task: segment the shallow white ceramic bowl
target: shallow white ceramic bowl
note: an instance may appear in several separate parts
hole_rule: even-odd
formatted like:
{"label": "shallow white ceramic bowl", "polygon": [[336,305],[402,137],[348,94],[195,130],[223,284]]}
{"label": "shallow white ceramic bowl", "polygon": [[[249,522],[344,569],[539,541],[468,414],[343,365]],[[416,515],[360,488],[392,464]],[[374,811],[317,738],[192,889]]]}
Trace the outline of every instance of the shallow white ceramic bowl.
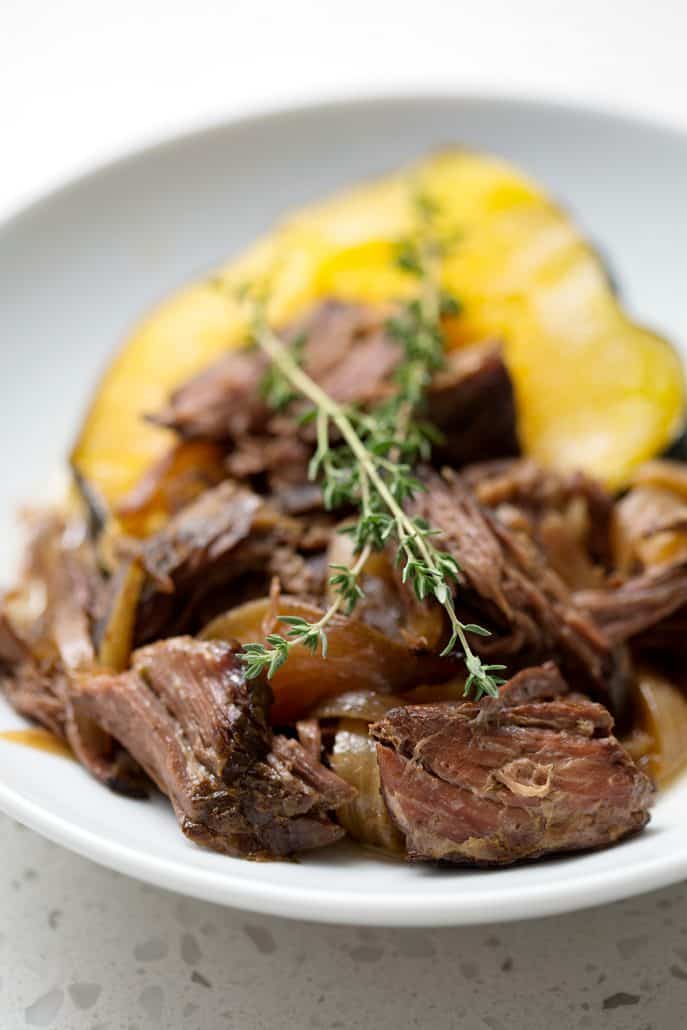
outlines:
{"label": "shallow white ceramic bowl", "polygon": [[[0,437],[2,452],[0,487],[0,581],[8,579],[16,560],[17,540],[12,528],[15,504],[45,494],[66,450],[97,374],[132,324],[159,298],[249,242],[284,211],[357,179],[385,171],[442,144],[460,143],[513,158],[561,198],[607,255],[631,310],[678,341],[687,338],[687,295],[684,290],[684,249],[687,236],[687,136],[646,123],[580,109],[520,101],[453,97],[428,97],[351,102],[286,111],[223,125],[156,146],[94,172],[31,207],[0,229]],[[130,801],[105,791],[74,762],[0,741],[0,807],[36,830],[105,865],[176,891],[248,909],[321,921],[391,925],[439,925],[484,922],[555,913],[623,897],[672,882],[687,875],[687,779],[660,798],[649,830],[613,849],[500,871],[440,871],[377,859],[349,846],[310,856],[297,863],[252,864],[203,851],[183,840],[168,805],[161,799],[146,803]],[[0,730],[22,725],[10,709],[0,701]]]}

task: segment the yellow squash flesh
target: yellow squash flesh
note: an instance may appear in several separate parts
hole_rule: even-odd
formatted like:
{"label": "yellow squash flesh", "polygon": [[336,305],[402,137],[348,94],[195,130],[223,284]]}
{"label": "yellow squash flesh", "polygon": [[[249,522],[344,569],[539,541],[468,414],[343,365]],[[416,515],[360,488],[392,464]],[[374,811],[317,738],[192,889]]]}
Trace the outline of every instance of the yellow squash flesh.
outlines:
{"label": "yellow squash flesh", "polygon": [[[465,313],[447,328],[450,347],[496,335],[505,341],[506,359],[516,387],[520,435],[525,452],[547,465],[583,468],[613,486],[622,485],[641,462],[661,451],[681,429],[685,396],[681,363],[668,342],[629,321],[611,290],[600,260],[566,215],[529,179],[499,159],[463,151],[448,151],[385,178],[358,187],[296,213],[220,271],[228,287],[269,277],[272,290],[271,316],[275,323],[286,321],[323,296],[374,302],[403,297],[415,285],[392,264],[394,242],[413,229],[412,196],[418,185],[438,203],[447,231],[460,233],[460,242],[443,266],[444,282],[462,301]],[[105,506],[114,507],[171,444],[170,433],[141,422],[142,413],[160,410],[171,390],[215,359],[224,349],[242,344],[246,327],[239,306],[203,282],[172,296],[139,327],[115,359],[100,386],[72,455],[73,467]]]}

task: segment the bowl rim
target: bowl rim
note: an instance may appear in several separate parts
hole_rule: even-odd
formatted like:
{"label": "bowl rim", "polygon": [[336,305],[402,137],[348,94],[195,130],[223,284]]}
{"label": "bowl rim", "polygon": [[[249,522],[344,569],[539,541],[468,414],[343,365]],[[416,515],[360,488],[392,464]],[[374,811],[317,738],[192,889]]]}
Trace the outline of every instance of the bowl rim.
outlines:
{"label": "bowl rim", "polygon": [[258,103],[235,114],[228,111],[209,118],[201,118],[179,127],[151,131],[139,141],[118,147],[85,161],[51,181],[28,197],[8,206],[0,217],[0,230],[7,230],[25,217],[38,213],[43,205],[56,201],[106,172],[116,172],[131,163],[173,150],[177,146],[218,135],[229,129],[267,127],[273,122],[309,117],[320,118],[328,112],[336,113],[344,109],[403,107],[410,103],[419,105],[456,104],[509,108],[569,117],[580,116],[615,125],[672,137],[679,142],[687,142],[687,126],[671,118],[634,111],[626,106],[608,101],[559,96],[547,98],[532,90],[468,85],[452,88],[401,86],[397,88],[332,91],[320,97],[274,103]]}
{"label": "bowl rim", "polygon": [[[535,898],[529,885],[501,888],[496,898],[489,889],[475,890],[461,896],[459,907],[450,888],[434,895],[406,897],[399,912],[390,897],[363,890],[355,895],[329,887],[276,884],[234,875],[229,867],[221,873],[177,861],[158,858],[98,834],[48,810],[0,781],[0,808],[10,816],[81,855],[120,872],[179,893],[256,912],[327,923],[387,926],[443,926],[475,924],[539,917],[588,907],[660,888],[687,874],[687,847],[682,855],[663,851],[620,874],[616,865],[594,873],[582,889],[579,876],[539,884]],[[103,174],[125,170],[127,166],[244,127],[269,129],[272,124],[305,117],[317,119],[346,111],[397,109],[407,106],[460,105],[582,118],[632,131],[655,133],[687,145],[687,128],[644,114],[635,114],[609,104],[565,99],[543,99],[532,94],[479,88],[433,89],[401,89],[380,92],[340,94],[322,99],[264,106],[235,116],[222,116],[182,130],[165,132],[142,144],[99,159],[9,211],[0,221],[0,233],[20,227],[24,219],[40,216],[42,209],[71,195]]]}

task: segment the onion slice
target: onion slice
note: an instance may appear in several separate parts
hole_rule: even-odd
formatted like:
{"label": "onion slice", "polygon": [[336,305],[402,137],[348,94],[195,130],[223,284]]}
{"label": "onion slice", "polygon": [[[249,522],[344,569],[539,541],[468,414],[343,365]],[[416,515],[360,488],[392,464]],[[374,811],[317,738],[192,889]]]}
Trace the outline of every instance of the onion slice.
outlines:
{"label": "onion slice", "polygon": [[335,736],[333,751],[330,757],[330,766],[334,772],[357,790],[355,799],[337,810],[337,818],[354,840],[400,855],[405,851],[403,838],[392,822],[382,795],[375,743],[368,736],[366,724],[360,720],[343,719]]}
{"label": "onion slice", "polygon": [[627,741],[623,742],[630,753],[651,776],[659,787],[665,787],[687,766],[687,698],[682,690],[663,676],[645,669],[639,672],[635,698],[638,711],[637,724]]}
{"label": "onion slice", "polygon": [[[294,646],[287,661],[271,680],[275,698],[271,721],[277,725],[292,723],[310,710],[323,699],[355,689],[387,693],[404,690],[413,685],[449,678],[454,668],[452,661],[434,655],[412,652],[407,647],[360,621],[337,615],[327,627],[328,657],[324,659],[301,645]],[[279,623],[278,615],[298,616],[314,623],[322,616],[322,610],[287,594],[276,601],[267,598],[252,601],[232,609],[216,618],[203,629],[200,639],[220,639],[237,643],[263,642],[270,632],[285,633],[288,627]]]}

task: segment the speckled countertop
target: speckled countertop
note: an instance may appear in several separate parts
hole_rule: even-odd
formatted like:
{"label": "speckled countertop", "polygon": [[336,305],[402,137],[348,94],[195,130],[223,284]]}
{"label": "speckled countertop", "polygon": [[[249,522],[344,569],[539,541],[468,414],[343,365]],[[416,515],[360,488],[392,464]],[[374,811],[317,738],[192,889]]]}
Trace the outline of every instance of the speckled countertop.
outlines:
{"label": "speckled countertop", "polygon": [[179,897],[119,876],[65,851],[0,816],[0,1028],[49,1027],[64,1030],[143,1030],[159,1027],[188,1030],[301,1030],[309,1028],[396,1030],[415,1027],[434,1030],[560,1030],[601,1027],[616,1030],[683,1030],[687,1022],[687,891],[684,884],[637,899],[564,917],[465,929],[426,931],[328,927],[246,914]]}

